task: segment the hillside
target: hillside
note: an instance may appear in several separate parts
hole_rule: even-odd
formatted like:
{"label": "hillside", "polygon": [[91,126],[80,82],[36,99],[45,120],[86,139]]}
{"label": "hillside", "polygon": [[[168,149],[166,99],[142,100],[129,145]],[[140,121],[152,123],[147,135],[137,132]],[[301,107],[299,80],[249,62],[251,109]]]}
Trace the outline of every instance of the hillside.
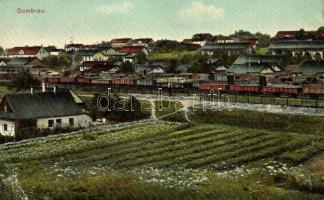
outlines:
{"label": "hillside", "polygon": [[[217,124],[199,124],[193,125],[163,122],[159,123],[148,121],[114,128],[27,140],[17,143],[11,143],[0,145],[2,169],[7,196],[11,194],[10,183],[13,183],[13,177],[18,177],[14,188],[32,199],[58,199],[67,192],[71,195],[70,199],[80,198],[85,199],[106,199],[109,195],[121,199],[141,199],[145,198],[156,199],[214,199],[216,195],[221,199],[227,199],[239,195],[246,199],[262,199],[266,196],[270,199],[319,199],[323,197],[318,193],[324,186],[312,179],[311,188],[301,178],[306,173],[296,166],[315,153],[323,150],[323,137],[315,135],[290,133]],[[291,177],[297,177],[295,182],[291,183]],[[301,192],[292,191],[289,189],[297,189]],[[102,189],[107,192],[97,192]],[[120,191],[124,192],[122,196]]]}

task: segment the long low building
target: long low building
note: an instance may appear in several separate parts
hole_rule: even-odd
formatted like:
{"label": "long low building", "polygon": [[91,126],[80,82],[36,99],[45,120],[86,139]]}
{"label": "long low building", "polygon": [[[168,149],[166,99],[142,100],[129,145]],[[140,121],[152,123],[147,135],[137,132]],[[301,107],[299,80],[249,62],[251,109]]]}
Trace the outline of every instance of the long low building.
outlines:
{"label": "long low building", "polygon": [[269,50],[270,51],[274,54],[279,53],[285,51],[290,51],[294,55],[297,53],[303,54],[308,53],[312,54],[319,53],[322,57],[323,59],[324,44],[324,40],[313,40],[309,41],[299,40],[291,40],[287,41],[273,41],[270,43]]}
{"label": "long low building", "polygon": [[199,50],[210,55],[216,52],[220,52],[222,51],[228,54],[229,55],[237,55],[241,53],[251,53],[252,51],[252,46],[250,42],[235,42],[231,43],[218,43],[206,44]]}

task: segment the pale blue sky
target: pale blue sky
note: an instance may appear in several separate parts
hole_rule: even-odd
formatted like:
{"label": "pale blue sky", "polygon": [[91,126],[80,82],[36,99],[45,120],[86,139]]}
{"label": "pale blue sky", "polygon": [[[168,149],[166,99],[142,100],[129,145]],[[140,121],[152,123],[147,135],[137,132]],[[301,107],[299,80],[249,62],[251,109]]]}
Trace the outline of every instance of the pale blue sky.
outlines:
{"label": "pale blue sky", "polygon": [[[314,30],[323,25],[322,14],[322,2],[318,0],[0,0],[0,26],[0,46],[9,47],[20,45],[49,45],[53,44],[60,47],[69,42],[72,35],[74,42],[80,42],[89,44],[111,39],[117,37],[151,37],[155,39],[167,38],[180,40],[190,37],[195,33],[208,32],[215,34],[229,34],[239,29],[255,32],[259,31],[273,35],[277,30],[296,30],[301,28]],[[17,14],[17,8],[38,8],[47,10],[45,14]]]}

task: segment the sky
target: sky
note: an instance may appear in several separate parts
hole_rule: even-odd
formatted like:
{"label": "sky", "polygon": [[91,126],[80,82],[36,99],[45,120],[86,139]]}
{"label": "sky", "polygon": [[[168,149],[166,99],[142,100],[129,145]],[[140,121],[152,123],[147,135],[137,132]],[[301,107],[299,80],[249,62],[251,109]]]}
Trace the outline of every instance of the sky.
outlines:
{"label": "sky", "polygon": [[[297,30],[301,28],[308,30],[314,30],[323,25],[322,10],[324,6],[324,1],[318,0],[0,0],[0,46],[7,48],[15,46],[36,45],[55,45],[61,48],[73,39],[74,43],[92,44],[103,41],[107,41],[117,37],[150,37],[154,39],[171,39],[180,40],[191,37],[194,33],[207,33],[228,35],[237,30],[242,29],[257,32],[267,33],[273,35],[279,30]],[[17,13],[18,8],[27,9],[44,9],[46,13],[38,14]]]}

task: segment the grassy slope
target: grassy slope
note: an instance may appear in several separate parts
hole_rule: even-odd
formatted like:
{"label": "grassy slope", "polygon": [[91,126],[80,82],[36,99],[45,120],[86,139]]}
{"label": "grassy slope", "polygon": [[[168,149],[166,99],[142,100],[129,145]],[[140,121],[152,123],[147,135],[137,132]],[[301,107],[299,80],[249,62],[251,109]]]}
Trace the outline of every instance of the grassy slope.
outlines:
{"label": "grassy slope", "polygon": [[[199,199],[213,198],[219,196],[225,199],[241,196],[245,199],[251,199],[255,196],[262,200],[265,195],[271,199],[308,199],[317,198],[317,195],[302,194],[298,192],[292,192],[263,185],[255,184],[255,180],[251,181],[247,180],[234,181],[220,178],[214,174],[210,175],[207,183],[201,185],[186,196],[183,190],[172,189],[166,190],[154,184],[142,183],[137,176],[127,174],[120,177],[114,177],[109,173],[89,177],[85,176],[78,177],[74,180],[67,178],[57,181],[55,168],[73,168],[79,170],[102,166],[106,166],[115,170],[127,172],[133,170],[150,166],[163,169],[171,169],[175,172],[180,168],[208,169],[212,171],[216,169],[229,169],[242,165],[258,165],[259,159],[278,160],[294,164],[299,163],[309,156],[308,148],[310,143],[317,150],[321,147],[313,144],[317,143],[323,144],[316,135],[297,134],[236,127],[226,125],[204,124],[194,126],[180,125],[165,123],[160,124],[152,123],[124,129],[100,133],[92,132],[93,137],[87,137],[83,134],[57,136],[52,138],[39,138],[15,144],[0,145],[1,156],[0,163],[6,163],[6,169],[12,169],[16,167],[21,168],[21,184],[26,191],[36,199],[47,195],[58,198],[62,195],[67,194],[73,199],[82,195],[96,195],[105,198],[109,195],[115,196],[124,190],[124,196],[119,196],[119,199],[131,198],[131,194],[133,199],[150,198],[161,198],[165,196],[170,198]],[[286,156],[290,154],[297,155],[292,157]],[[103,189],[106,193],[101,192]],[[89,199],[97,199],[93,197]]]}

